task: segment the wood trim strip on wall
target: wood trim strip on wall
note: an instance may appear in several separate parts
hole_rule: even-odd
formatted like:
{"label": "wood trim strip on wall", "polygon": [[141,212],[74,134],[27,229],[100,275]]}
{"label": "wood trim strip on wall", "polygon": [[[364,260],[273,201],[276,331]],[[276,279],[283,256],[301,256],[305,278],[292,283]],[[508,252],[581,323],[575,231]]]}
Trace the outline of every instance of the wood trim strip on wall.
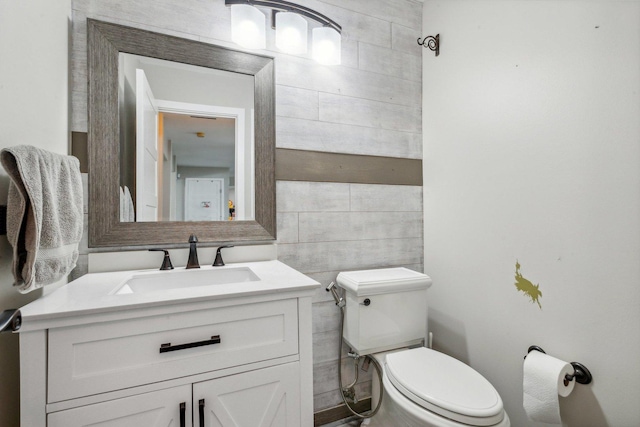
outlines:
{"label": "wood trim strip on wall", "polygon": [[81,173],[88,173],[88,134],[85,132],[71,132],[71,155],[77,158],[80,162],[80,169]]}
{"label": "wood trim strip on wall", "polygon": [[416,159],[334,153],[288,149],[276,149],[276,180],[295,181],[326,182],[376,184],[403,185],[422,186],[422,160]]}
{"label": "wood trim strip on wall", "polygon": [[[422,186],[422,160],[414,159],[323,152],[322,152],[278,148],[276,152],[276,180],[295,181],[326,182],[376,184],[403,185]],[[88,173],[87,150],[87,132],[72,132],[72,154],[80,160],[81,172]]]}

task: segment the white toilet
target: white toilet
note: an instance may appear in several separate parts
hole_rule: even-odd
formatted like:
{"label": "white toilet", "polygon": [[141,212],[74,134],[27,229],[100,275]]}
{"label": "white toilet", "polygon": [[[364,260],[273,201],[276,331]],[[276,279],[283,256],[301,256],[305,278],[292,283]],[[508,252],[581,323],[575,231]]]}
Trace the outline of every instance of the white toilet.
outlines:
{"label": "white toilet", "polygon": [[[383,371],[383,399],[379,412],[362,424],[372,427],[453,427],[477,426],[510,427],[510,422],[498,392],[484,377],[467,365],[449,356],[423,346],[427,335],[427,290],[431,285],[431,279],[426,275],[404,268],[383,269],[343,272],[337,276],[338,285],[344,289],[346,302],[343,335],[345,341],[359,356],[370,355],[378,361]],[[372,396],[372,407],[376,407],[379,394],[378,379],[374,372]]]}

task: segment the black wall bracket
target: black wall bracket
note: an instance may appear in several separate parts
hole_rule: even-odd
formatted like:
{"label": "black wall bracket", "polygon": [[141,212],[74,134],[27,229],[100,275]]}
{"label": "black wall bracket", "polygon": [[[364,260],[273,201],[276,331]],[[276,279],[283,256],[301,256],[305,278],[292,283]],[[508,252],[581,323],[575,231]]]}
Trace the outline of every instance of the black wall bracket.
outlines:
{"label": "black wall bracket", "polygon": [[435,57],[439,56],[440,46],[440,35],[438,34],[435,36],[425,36],[422,40],[419,38],[417,39],[417,43],[425,48],[429,48],[430,50],[435,52]]}

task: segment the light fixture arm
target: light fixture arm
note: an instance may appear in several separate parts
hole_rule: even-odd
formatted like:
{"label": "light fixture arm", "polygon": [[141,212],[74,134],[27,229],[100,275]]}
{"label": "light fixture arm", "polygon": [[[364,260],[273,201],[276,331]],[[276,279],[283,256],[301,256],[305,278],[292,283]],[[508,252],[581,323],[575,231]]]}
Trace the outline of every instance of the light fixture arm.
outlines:
{"label": "light fixture arm", "polygon": [[[294,12],[298,14],[314,20],[320,23],[324,26],[330,27],[337,31],[341,35],[341,26],[334,21],[324,15],[309,8],[286,1],[280,0],[225,0],[225,5],[228,6],[240,4],[267,7],[273,9],[272,13],[274,14],[278,12]],[[271,21],[275,24],[275,19]]]}

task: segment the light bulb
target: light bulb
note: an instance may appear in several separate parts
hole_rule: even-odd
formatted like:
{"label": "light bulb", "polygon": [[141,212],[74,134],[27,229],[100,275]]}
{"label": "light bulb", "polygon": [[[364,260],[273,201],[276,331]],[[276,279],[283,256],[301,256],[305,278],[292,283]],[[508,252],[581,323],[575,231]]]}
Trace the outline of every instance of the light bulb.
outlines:
{"label": "light bulb", "polygon": [[287,12],[280,12],[276,14],[276,46],[284,52],[294,54],[303,54],[307,52],[307,21],[298,14]]}
{"label": "light bulb", "polygon": [[266,46],[266,16],[256,8],[249,5],[238,4],[231,6],[231,18],[232,40],[240,46],[250,49],[264,49]]}
{"label": "light bulb", "polygon": [[326,65],[339,65],[341,62],[341,38],[340,33],[334,29],[329,27],[319,27],[313,29],[313,50],[312,54],[314,59],[321,64]]}

